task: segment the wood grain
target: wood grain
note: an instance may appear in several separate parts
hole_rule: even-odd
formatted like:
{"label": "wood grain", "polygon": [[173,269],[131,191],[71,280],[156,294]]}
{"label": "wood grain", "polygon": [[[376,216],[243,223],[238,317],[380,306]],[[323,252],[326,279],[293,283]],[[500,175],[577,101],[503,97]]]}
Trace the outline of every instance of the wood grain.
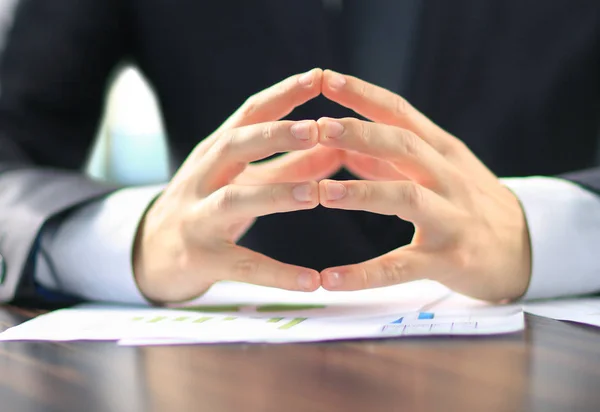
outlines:
{"label": "wood grain", "polygon": [[[118,347],[113,343],[84,342],[64,343],[9,342],[0,344],[0,402],[2,411],[173,411],[204,410],[213,412],[238,411],[284,412],[307,411],[474,411],[498,412],[531,411],[600,411],[600,331],[592,328],[528,316],[526,331],[516,335],[480,338],[416,338],[380,341],[285,345],[224,345],[132,348]],[[6,307],[0,309],[0,325],[14,325],[39,312]]]}

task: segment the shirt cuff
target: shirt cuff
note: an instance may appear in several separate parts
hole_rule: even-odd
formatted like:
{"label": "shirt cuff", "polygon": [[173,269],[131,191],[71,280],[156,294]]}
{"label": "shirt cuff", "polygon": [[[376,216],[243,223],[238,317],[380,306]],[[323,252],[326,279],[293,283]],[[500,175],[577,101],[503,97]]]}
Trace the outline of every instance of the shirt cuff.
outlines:
{"label": "shirt cuff", "polygon": [[532,271],[529,287],[522,299],[536,299],[589,294],[600,291],[600,259],[598,255],[598,246],[600,242],[600,197],[569,181],[547,177],[520,178],[500,179],[520,200],[528,224],[532,251]]}
{"label": "shirt cuff", "polygon": [[41,236],[41,252],[36,257],[36,281],[45,287],[88,300],[123,303],[144,304],[149,303],[138,289],[133,272],[132,259],[133,247],[138,227],[148,207],[164,188],[164,185],[123,189],[104,198],[81,207],[70,214],[56,226],[45,231]]}

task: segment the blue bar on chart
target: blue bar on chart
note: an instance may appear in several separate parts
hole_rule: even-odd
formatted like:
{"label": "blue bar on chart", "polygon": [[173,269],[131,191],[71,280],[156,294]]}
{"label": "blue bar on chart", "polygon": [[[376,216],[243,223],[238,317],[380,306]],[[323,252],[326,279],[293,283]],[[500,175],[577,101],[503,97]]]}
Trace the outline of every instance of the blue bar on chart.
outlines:
{"label": "blue bar on chart", "polygon": [[434,319],[434,313],[422,312],[423,313],[419,313],[418,318],[420,320]]}

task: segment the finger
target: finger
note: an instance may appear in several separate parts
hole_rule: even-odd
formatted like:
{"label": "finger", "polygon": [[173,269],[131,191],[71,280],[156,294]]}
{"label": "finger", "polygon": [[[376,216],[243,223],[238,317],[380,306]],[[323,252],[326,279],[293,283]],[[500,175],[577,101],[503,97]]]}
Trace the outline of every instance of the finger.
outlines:
{"label": "finger", "polygon": [[437,150],[442,150],[448,144],[456,139],[438,126],[411,105],[402,97],[388,90],[364,81],[355,77],[341,74],[326,69],[323,74],[323,81],[322,92],[327,98],[353,110],[359,114],[378,123],[398,126],[412,131],[429,143]]}
{"label": "finger", "polygon": [[319,127],[320,143],[328,147],[353,151],[380,159],[392,162],[399,172],[412,180],[429,187],[441,188],[448,175],[450,166],[445,158],[418,137],[411,131],[397,127],[349,118],[339,119],[321,118],[318,122]]}
{"label": "finger", "polygon": [[316,68],[304,73],[291,76],[276,84],[252,96],[223,124],[223,128],[231,128],[277,120],[287,116],[295,108],[320,95],[323,70]]}
{"label": "finger", "polygon": [[[332,175],[341,168],[344,156],[341,151],[319,145],[305,151],[291,152],[272,160],[266,161],[262,163],[250,166],[252,168],[248,180],[252,179],[253,182],[267,183],[284,182],[298,182],[310,180],[319,180]],[[245,173],[239,176],[243,179],[235,183],[246,184],[243,176],[251,169],[247,169]]]}
{"label": "finger", "polygon": [[356,152],[346,152],[344,159],[344,164],[349,171],[360,178],[371,180],[406,180],[406,176],[399,172],[397,168],[393,166],[390,162]]}
{"label": "finger", "polygon": [[205,226],[209,224],[221,225],[242,219],[248,219],[271,214],[311,209],[316,207],[319,203],[318,198],[319,191],[317,181],[298,183],[281,183],[255,186],[229,185],[218,190],[200,202],[198,219],[199,225]]}
{"label": "finger", "polygon": [[436,263],[436,258],[433,254],[422,252],[412,246],[406,246],[373,259],[358,264],[329,268],[321,272],[321,282],[324,289],[335,291],[349,291],[367,289],[394,285],[422,279],[431,279]]}
{"label": "finger", "polygon": [[198,160],[195,173],[199,178],[198,182],[200,193],[210,193],[232,180],[246,167],[248,163],[262,159],[277,153],[300,150],[306,150],[316,145],[318,137],[318,130],[315,121],[290,122],[289,120],[251,125],[224,132],[220,138],[202,158]]}
{"label": "finger", "polygon": [[411,222],[420,228],[427,230],[434,230],[437,234],[451,229],[454,216],[454,210],[450,203],[435,193],[411,181],[380,182],[359,180],[353,181],[344,181],[324,180],[319,183],[319,194],[320,204],[327,208],[365,211],[385,215],[394,215]]}
{"label": "finger", "polygon": [[297,291],[314,291],[320,287],[321,282],[319,273],[315,270],[293,265],[283,263],[261,254],[239,246],[232,246],[231,250],[224,256],[220,259],[222,270],[220,270],[217,276],[218,280],[224,280],[235,281],[276,288]]}
{"label": "finger", "polygon": [[316,68],[305,73],[293,75],[270,87],[261,91],[247,99],[214,133],[197,146],[194,157],[201,157],[214,143],[222,131],[253,124],[273,121],[281,119],[293,111],[293,109],[303,104],[319,95],[321,91],[322,69]]}

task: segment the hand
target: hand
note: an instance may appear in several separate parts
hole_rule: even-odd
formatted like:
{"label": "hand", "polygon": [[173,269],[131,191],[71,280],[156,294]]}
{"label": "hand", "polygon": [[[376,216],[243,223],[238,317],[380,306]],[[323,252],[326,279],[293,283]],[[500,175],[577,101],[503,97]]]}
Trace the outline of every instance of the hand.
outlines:
{"label": "hand", "polygon": [[[218,280],[233,280],[293,290],[313,291],[321,285],[318,271],[282,263],[236,245],[236,241],[257,216],[314,208],[318,203],[317,180],[329,175],[342,165],[338,151],[318,146],[318,129],[315,121],[292,122],[288,121],[274,121],[285,116],[297,106],[320,94],[322,71],[316,68],[305,75],[293,76],[253,96],[213,134],[198,145],[178,171],[164,192],[148,210],[140,227],[133,256],[134,272],[139,288],[148,299],[158,302],[171,302],[188,300],[198,296]],[[274,154],[288,151],[298,151],[267,162],[255,165],[248,164]]]}
{"label": "hand", "polygon": [[352,290],[390,285],[425,278],[437,281],[458,292],[478,298],[495,301],[518,298],[527,290],[531,269],[531,257],[528,228],[519,201],[476,157],[461,141],[436,125],[399,96],[353,77],[324,71],[322,93],[328,98],[353,110],[374,122],[368,122],[350,118],[337,120],[324,118],[319,120],[320,143],[331,148],[347,150],[346,166],[356,174],[375,181],[321,181],[319,187],[321,204],[329,208],[361,210],[387,215],[394,215],[415,224],[415,236],[410,244],[364,263],[327,269],[321,273],[323,287],[332,290]]}

